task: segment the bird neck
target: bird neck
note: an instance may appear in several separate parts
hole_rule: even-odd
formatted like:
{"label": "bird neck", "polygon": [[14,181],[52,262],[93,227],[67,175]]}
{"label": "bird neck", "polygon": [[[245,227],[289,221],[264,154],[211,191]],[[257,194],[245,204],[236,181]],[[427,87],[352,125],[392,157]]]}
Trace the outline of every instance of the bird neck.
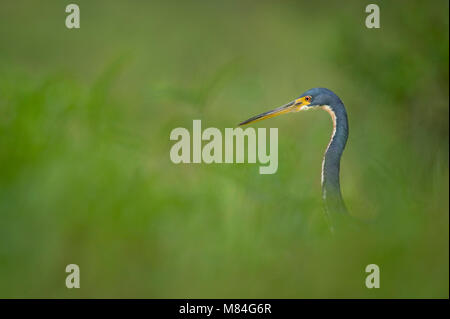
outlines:
{"label": "bird neck", "polygon": [[346,144],[348,136],[348,125],[347,114],[344,106],[341,102],[332,106],[324,106],[323,109],[327,111],[331,116],[333,124],[333,129],[330,141],[325,152],[322,164],[322,193],[325,204],[328,211],[347,212],[341,195],[339,174],[340,172],[340,160]]}

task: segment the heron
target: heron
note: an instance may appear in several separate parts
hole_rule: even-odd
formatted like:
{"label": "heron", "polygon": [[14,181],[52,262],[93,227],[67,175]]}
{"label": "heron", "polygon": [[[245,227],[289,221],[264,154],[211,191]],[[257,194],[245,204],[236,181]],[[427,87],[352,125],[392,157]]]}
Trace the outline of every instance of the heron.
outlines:
{"label": "heron", "polygon": [[322,109],[326,111],[330,114],[332,120],[333,126],[331,137],[324,154],[322,161],[321,181],[322,189],[322,197],[326,211],[329,215],[335,212],[346,214],[347,210],[341,194],[340,183],[340,161],[347,142],[349,131],[347,113],[344,105],[340,98],[331,90],[324,88],[314,88],[305,92],[297,98],[290,102],[282,106],[252,117],[247,120],[240,123],[239,126],[245,125],[287,113],[316,109]]}

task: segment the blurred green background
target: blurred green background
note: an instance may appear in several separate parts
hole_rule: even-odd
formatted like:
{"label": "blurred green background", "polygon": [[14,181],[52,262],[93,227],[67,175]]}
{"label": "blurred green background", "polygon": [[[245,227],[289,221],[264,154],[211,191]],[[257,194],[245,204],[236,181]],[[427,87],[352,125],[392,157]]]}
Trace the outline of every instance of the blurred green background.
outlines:
{"label": "blurred green background", "polygon": [[[365,28],[365,7],[371,1],[285,1],[193,1],[165,2],[77,0],[81,13],[81,29],[71,31],[65,27],[67,1],[18,1],[0,2],[0,297],[72,298],[76,297],[201,298],[226,297],[272,298],[384,298],[449,297],[449,73],[448,1],[377,1],[381,10],[381,29]],[[231,127],[253,115],[288,102],[311,87],[329,87],[342,98],[349,114],[350,136],[342,161],[341,180],[343,195],[351,214],[367,224],[362,230],[345,229],[332,236],[328,230],[321,203],[320,173],[322,156],[332,130],[328,113],[318,111],[284,116],[257,124],[253,127],[279,127],[279,169],[275,175],[258,175],[258,164],[199,164],[175,165],[169,159],[170,131],[178,126],[192,130],[192,119],[202,119],[202,127]],[[81,268],[81,290],[65,288],[65,267],[72,262]],[[365,288],[365,266],[374,262],[381,268],[381,289]]]}

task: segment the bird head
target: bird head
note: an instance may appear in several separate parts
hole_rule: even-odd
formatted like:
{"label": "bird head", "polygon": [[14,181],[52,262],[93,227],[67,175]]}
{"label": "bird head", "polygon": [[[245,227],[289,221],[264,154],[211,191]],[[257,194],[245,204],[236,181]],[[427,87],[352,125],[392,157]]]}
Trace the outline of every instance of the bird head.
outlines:
{"label": "bird head", "polygon": [[258,115],[252,117],[247,120],[240,123],[239,126],[243,125],[248,124],[270,118],[283,114],[293,112],[297,112],[325,106],[331,107],[340,101],[336,94],[330,90],[325,88],[314,88],[305,92],[294,100],[280,107],[274,109],[270,111],[262,113]]}

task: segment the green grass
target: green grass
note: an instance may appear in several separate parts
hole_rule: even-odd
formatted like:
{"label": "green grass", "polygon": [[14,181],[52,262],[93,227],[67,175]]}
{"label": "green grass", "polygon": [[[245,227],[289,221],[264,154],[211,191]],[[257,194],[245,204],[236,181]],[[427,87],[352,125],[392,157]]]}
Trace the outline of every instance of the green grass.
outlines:
{"label": "green grass", "polygon": [[[40,5],[23,1],[1,3],[0,19],[0,297],[163,297],[336,298],[448,297],[449,286],[448,35],[448,2],[417,2],[381,3],[381,30],[371,30],[364,28],[364,4],[354,1],[344,8],[335,3],[210,2],[174,3],[154,3],[80,0],[81,30],[69,30],[64,27],[64,4],[54,0]],[[349,112],[350,138],[342,162],[342,190],[351,214],[367,223],[362,230],[344,229],[333,236],[329,233],[321,205],[320,174],[322,156],[331,132],[331,122],[326,112],[311,112],[280,117],[254,126],[279,128],[279,169],[276,175],[258,175],[258,165],[175,165],[169,159],[171,129],[178,127],[192,128],[192,119],[201,119],[203,127],[232,127],[248,117],[284,103],[315,86],[327,87],[339,93]],[[65,265],[76,262],[81,267],[81,290],[65,288]],[[377,263],[381,269],[381,288],[369,290],[364,285],[366,264]]]}

